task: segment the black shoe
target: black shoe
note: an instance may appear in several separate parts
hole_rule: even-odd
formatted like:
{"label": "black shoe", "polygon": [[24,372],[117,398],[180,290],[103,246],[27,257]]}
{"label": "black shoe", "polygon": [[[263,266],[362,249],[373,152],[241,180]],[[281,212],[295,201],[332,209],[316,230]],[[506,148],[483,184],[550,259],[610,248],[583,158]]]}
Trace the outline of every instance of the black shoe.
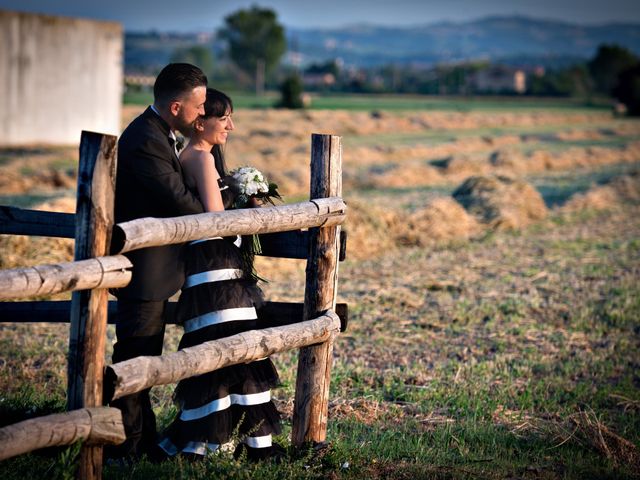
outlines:
{"label": "black shoe", "polygon": [[127,457],[122,457],[120,458],[109,458],[105,459],[104,464],[105,466],[113,468],[120,470],[129,470],[132,466],[132,464]]}
{"label": "black shoe", "polygon": [[269,459],[275,463],[281,463],[287,459],[287,451],[283,446],[278,443],[274,442],[271,447]]}
{"label": "black shoe", "polygon": [[135,456],[130,450],[123,448],[122,444],[120,445],[105,445],[103,449],[103,463],[107,465],[116,465],[122,467],[126,466],[130,466],[133,464]]}
{"label": "black shoe", "polygon": [[321,459],[331,450],[332,446],[330,442],[306,442],[299,448],[294,451],[295,457],[298,458],[302,458]]}
{"label": "black shoe", "polygon": [[154,445],[147,449],[144,454],[149,462],[153,464],[159,464],[169,459],[169,455],[160,447],[158,445]]}

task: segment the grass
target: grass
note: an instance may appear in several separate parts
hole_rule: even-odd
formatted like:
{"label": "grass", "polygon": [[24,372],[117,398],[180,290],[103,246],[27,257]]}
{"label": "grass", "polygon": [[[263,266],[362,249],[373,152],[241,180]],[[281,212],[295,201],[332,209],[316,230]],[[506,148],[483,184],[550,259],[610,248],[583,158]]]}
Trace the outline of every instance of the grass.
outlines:
{"label": "grass", "polygon": [[[418,110],[434,110],[468,112],[473,111],[491,112],[504,111],[558,110],[563,112],[610,111],[611,105],[607,100],[590,103],[580,99],[513,97],[457,97],[398,94],[312,94],[311,109],[366,111],[376,110],[395,111]],[[233,100],[235,108],[271,108],[279,101],[279,93],[271,91],[265,93],[264,97],[257,97],[253,94],[245,92],[227,92]],[[130,92],[125,94],[123,100],[125,104],[147,105],[152,102],[152,92]]]}
{"label": "grass", "polygon": [[591,105],[581,100],[571,99],[562,99],[519,97],[451,97],[443,96],[387,94],[378,95],[370,94],[329,94],[313,96],[312,101],[312,108],[317,109],[375,110],[391,111],[396,110],[437,110],[466,112],[471,111],[514,111],[525,110],[529,111],[538,109],[551,110],[557,109],[564,111],[606,110],[611,107],[603,104]]}
{"label": "grass", "polygon": [[[397,248],[363,260],[348,258],[340,267],[339,299],[350,304],[349,329],[336,340],[330,395],[328,431],[329,448],[321,453],[291,452],[284,464],[255,464],[218,454],[196,464],[177,459],[156,466],[143,461],[132,467],[105,466],[105,479],[229,478],[234,479],[379,479],[522,478],[527,479],[640,478],[636,454],[640,441],[640,206],[626,203],[605,211],[551,212],[548,218],[518,232],[493,232],[473,241],[454,242],[427,248]],[[64,410],[68,325],[17,325],[0,323],[0,424]],[[73,478],[78,445],[25,455],[0,463],[0,479]],[[525,178],[539,189],[550,205],[562,203],[568,196],[634,168],[629,163],[596,168],[531,175]],[[416,210],[434,196],[449,194],[456,185],[443,182],[429,186],[349,190],[349,195],[366,203]],[[579,125],[546,125],[539,128],[511,127],[424,131],[422,136],[433,143],[463,136],[537,134],[536,148],[581,141],[545,139],[544,134],[583,128]],[[288,447],[297,361],[295,351],[273,356],[284,384],[273,394],[283,415],[284,434],[279,440]],[[303,265],[296,270],[272,268],[265,290],[269,299],[285,301],[302,298]],[[376,134],[345,138],[345,145],[410,145],[421,136],[403,133]],[[171,385],[152,389],[159,427],[168,425],[175,414]],[[2,196],[0,203],[27,206],[61,193],[55,190],[40,197],[36,191]],[[395,102],[398,108],[456,99],[376,98],[381,102]],[[31,261],[48,248],[39,241],[18,245]],[[369,97],[342,98],[350,108],[372,109]],[[164,351],[175,350],[181,330],[168,328]],[[614,148],[632,138],[604,136],[603,143]],[[67,154],[58,151],[52,160],[67,168]],[[0,165],[10,165],[15,156],[3,150]],[[500,108],[484,98],[484,109]],[[112,345],[114,333],[110,326],[107,344]],[[598,122],[590,122],[585,128],[602,128]],[[569,103],[556,108],[575,108]]]}
{"label": "grass", "polygon": [[591,130],[595,132],[605,126],[620,125],[620,123],[610,122],[591,122],[585,125],[572,125],[562,122],[554,124],[531,126],[515,126],[449,129],[431,129],[426,131],[412,132],[395,132],[373,135],[350,136],[345,139],[345,145],[349,147],[383,145],[387,147],[394,146],[414,146],[421,145],[434,146],[452,142],[465,138],[486,137],[499,138],[503,136],[516,135],[532,138],[535,142],[521,144],[520,148],[525,152],[537,149],[559,151],[574,147],[583,147],[598,146],[611,148],[620,147],[638,139],[636,135],[624,135],[606,136],[602,138],[579,140],[560,140],[554,135],[564,131],[578,131]]}
{"label": "grass", "polygon": [[555,141],[543,141],[539,142],[534,145],[521,145],[520,150],[524,153],[530,153],[536,150],[542,150],[557,153],[565,151],[574,148],[583,148],[596,147],[612,149],[621,149],[633,142],[637,141],[637,136],[633,135],[620,135],[613,138],[574,140],[565,140],[561,142]]}

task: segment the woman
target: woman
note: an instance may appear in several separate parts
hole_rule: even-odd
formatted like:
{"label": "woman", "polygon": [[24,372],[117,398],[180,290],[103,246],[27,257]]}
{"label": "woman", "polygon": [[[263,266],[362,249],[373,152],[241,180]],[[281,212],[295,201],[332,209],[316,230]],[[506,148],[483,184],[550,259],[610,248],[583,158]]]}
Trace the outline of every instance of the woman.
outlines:
{"label": "woman", "polygon": [[[177,417],[166,430],[159,445],[169,455],[181,453],[197,457],[222,448],[230,448],[231,435],[239,434],[240,443],[236,449],[236,455],[246,450],[249,459],[259,459],[282,455],[282,448],[272,442],[272,435],[281,432],[279,415],[270,397],[270,388],[278,383],[278,374],[269,358],[246,364],[232,366],[180,381],[174,394],[179,410]],[[184,326],[184,333],[178,349],[190,347],[204,342],[225,337],[256,328],[256,308],[263,299],[251,273],[252,267],[241,250],[241,238],[224,238],[218,237],[191,242],[187,248],[187,275],[177,307],[176,320]],[[205,115],[194,124],[194,130],[188,146],[180,156],[187,186],[198,194],[206,211],[220,211],[233,202],[232,188],[218,186],[227,175],[223,152],[229,133],[234,129],[232,102],[228,96],[209,87],[205,104]]]}

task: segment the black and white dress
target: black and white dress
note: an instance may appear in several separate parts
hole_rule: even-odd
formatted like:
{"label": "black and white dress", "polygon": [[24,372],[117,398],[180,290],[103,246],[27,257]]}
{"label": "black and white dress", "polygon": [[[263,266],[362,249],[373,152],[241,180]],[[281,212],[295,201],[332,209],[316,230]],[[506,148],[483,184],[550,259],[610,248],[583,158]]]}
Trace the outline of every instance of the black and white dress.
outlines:
{"label": "black and white dress", "polygon": [[[174,395],[178,408],[178,415],[162,435],[159,445],[169,456],[180,453],[201,456],[217,450],[234,448],[232,436],[239,434],[239,449],[247,449],[249,458],[265,458],[270,456],[273,448],[272,435],[281,433],[280,416],[271,398],[270,389],[278,384],[278,374],[269,358],[248,363],[226,367],[212,372],[180,381]],[[187,248],[187,276],[177,307],[176,318],[184,327],[184,334],[179,345],[180,349],[258,328],[256,308],[262,301],[261,292],[244,268],[240,248],[241,238],[218,238],[193,241]]]}

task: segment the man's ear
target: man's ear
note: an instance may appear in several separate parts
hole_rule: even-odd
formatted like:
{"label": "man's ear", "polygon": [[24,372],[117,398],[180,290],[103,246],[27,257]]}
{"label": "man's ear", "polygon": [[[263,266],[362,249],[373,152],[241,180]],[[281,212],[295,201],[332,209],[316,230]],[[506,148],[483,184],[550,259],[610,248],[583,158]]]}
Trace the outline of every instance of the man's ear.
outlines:
{"label": "man's ear", "polygon": [[181,108],[181,102],[177,101],[174,101],[170,103],[169,108],[171,115],[176,116],[177,116]]}

